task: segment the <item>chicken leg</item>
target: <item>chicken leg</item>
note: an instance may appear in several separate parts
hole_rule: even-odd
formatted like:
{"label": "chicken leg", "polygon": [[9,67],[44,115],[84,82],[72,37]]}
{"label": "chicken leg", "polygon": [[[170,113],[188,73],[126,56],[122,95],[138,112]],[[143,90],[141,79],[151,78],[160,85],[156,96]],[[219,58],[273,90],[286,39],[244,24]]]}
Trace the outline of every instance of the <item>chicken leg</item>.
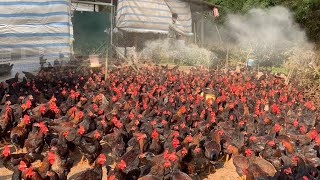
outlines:
{"label": "chicken leg", "polygon": [[246,180],[246,175],[244,175],[240,177],[240,180]]}
{"label": "chicken leg", "polygon": [[225,162],[226,164],[229,160],[229,154],[226,154],[226,158]]}
{"label": "chicken leg", "polygon": [[83,155],[82,156],[82,157],[80,161],[79,162],[79,163],[84,164],[88,164],[89,162],[87,158]]}
{"label": "chicken leg", "polygon": [[84,156],[82,154],[81,158],[82,159],[78,162],[82,164],[84,163]]}
{"label": "chicken leg", "polygon": [[14,147],[16,155],[17,154],[21,153],[20,152],[20,148],[19,148],[15,146]]}

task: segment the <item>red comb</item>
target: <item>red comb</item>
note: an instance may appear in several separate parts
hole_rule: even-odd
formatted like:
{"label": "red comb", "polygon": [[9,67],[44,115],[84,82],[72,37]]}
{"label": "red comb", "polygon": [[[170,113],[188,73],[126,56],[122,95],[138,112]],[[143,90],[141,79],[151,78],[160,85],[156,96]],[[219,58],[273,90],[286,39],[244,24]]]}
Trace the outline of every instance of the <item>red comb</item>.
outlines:
{"label": "red comb", "polygon": [[102,136],[100,135],[99,131],[96,130],[94,134],[94,138],[96,138],[96,139]]}
{"label": "red comb", "polygon": [[175,137],[172,141],[172,144],[174,148],[177,148],[180,143],[180,141],[176,138]]}
{"label": "red comb", "polygon": [[118,165],[118,168],[122,170],[124,170],[126,167],[126,162],[123,160],[122,159]]}
{"label": "red comb", "polygon": [[49,151],[48,154],[48,160],[51,165],[54,163],[56,156],[54,153]]}
{"label": "red comb", "polygon": [[159,137],[159,135],[157,131],[156,130],[155,128],[152,132],[152,138],[154,139]]}
{"label": "red comb", "polygon": [[80,126],[78,130],[78,133],[82,135],[83,135],[85,131],[84,126]]}
{"label": "red comb", "polygon": [[5,146],[3,151],[3,155],[6,157],[10,155],[11,154],[10,149],[8,146]]}

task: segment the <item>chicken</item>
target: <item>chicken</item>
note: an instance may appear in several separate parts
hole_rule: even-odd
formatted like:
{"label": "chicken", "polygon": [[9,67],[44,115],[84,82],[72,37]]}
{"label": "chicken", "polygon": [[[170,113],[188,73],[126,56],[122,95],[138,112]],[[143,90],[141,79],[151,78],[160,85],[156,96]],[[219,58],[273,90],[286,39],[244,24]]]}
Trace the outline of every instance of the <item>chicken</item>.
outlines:
{"label": "chicken", "polygon": [[[319,149],[320,139],[314,103],[308,99],[292,84],[286,84],[275,76],[268,73],[258,79],[255,72],[235,72],[231,70],[209,70],[205,68],[192,68],[188,74],[176,68],[149,65],[139,67],[140,72],[135,72],[133,68],[125,66],[105,72],[104,68],[93,69],[81,66],[80,62],[72,61],[77,68],[62,66],[58,69],[42,70],[36,75],[24,78],[22,82],[13,82],[8,88],[0,84],[1,105],[5,104],[0,113],[1,136],[7,137],[9,132],[11,140],[17,146],[25,148],[28,153],[16,155],[6,148],[2,157],[6,166],[14,172],[13,178],[42,179],[66,179],[73,164],[74,152],[79,150],[84,158],[88,160],[91,168],[81,174],[77,179],[101,179],[101,153],[108,155],[108,179],[200,179],[208,175],[223,155],[232,156],[233,162],[239,175],[248,179],[271,179],[271,176],[290,179],[311,179],[318,178],[318,169],[314,166],[319,160]],[[108,77],[103,80],[105,73]]]}
{"label": "chicken", "polygon": [[221,150],[220,140],[220,136],[218,131],[212,134],[213,138],[207,138],[205,141],[204,146],[205,150],[205,154],[206,158],[207,158],[213,161],[217,161],[219,158],[219,157]]}
{"label": "chicken", "polygon": [[13,115],[12,110],[7,104],[4,109],[1,110],[0,117],[0,137],[4,139],[7,135],[9,129],[10,129],[12,125]]}
{"label": "chicken", "polygon": [[145,150],[146,148],[146,144],[148,141],[146,140],[147,138],[146,134],[142,133],[137,133],[133,135],[136,136],[136,139],[138,143],[141,155]]}
{"label": "chicken", "polygon": [[11,154],[11,151],[9,147],[8,146],[4,146],[4,149],[0,157],[1,158],[3,162],[3,166],[10,170],[10,171],[14,171],[18,170],[18,166],[21,160],[25,160],[24,159],[25,154]]}
{"label": "chicken", "polygon": [[51,170],[57,174],[60,180],[61,179],[66,179],[68,174],[69,173],[71,168],[73,164],[73,160],[64,158],[60,156],[58,152],[58,148],[54,146],[50,148],[50,150],[47,155],[48,155],[48,160],[51,165]]}
{"label": "chicken", "polygon": [[[272,177],[275,175],[276,171],[276,170],[272,164],[266,160],[262,158],[259,157],[251,156],[249,159],[248,175],[246,176],[251,176],[255,177],[252,179],[255,179],[263,177]],[[249,180],[249,177],[248,178]]]}
{"label": "chicken", "polygon": [[9,79],[5,81],[9,86],[13,85],[13,84],[18,82],[19,78],[19,73],[16,73],[14,77],[14,78]]}
{"label": "chicken", "polygon": [[69,155],[69,151],[73,150],[69,147],[73,144],[69,144],[71,143],[67,141],[67,140],[63,134],[60,134],[59,137],[55,138],[53,138],[50,142],[49,146],[52,147],[56,147],[57,149],[57,151],[58,155],[64,159],[67,159]]}
{"label": "chicken", "polygon": [[23,148],[25,139],[27,138],[28,134],[27,126],[30,122],[30,117],[28,115],[24,115],[23,119],[21,121],[17,126],[13,128],[10,135],[11,141],[15,146],[17,148]]}
{"label": "chicken", "polygon": [[180,171],[181,170],[176,169],[172,174],[172,175],[171,179],[174,180],[192,180],[192,178],[185,173]]}
{"label": "chicken", "polygon": [[105,167],[107,168],[107,179],[109,179],[114,180],[112,179],[120,180],[124,180],[126,179],[126,175],[123,172],[123,171],[126,167],[126,165],[125,161],[121,160],[120,162],[116,164],[116,167],[112,169],[110,166]]}
{"label": "chicken", "polygon": [[156,155],[160,154],[163,150],[159,137],[159,135],[156,129],[154,129],[152,133],[152,141],[149,147],[150,152],[151,152]]}
{"label": "chicken", "polygon": [[27,166],[22,166],[20,162],[19,169],[19,171],[20,169],[22,173],[21,174],[22,179],[40,180],[42,180],[42,178],[38,172],[37,174],[36,170],[35,172],[32,166],[26,167]]}
{"label": "chicken", "polygon": [[37,78],[36,77],[36,76],[29,72],[22,71],[26,78],[30,79],[29,80]]}
{"label": "chicken", "polygon": [[49,123],[48,127],[50,131],[51,131],[55,132],[59,134],[63,134],[69,142],[70,141],[74,141],[78,135],[77,130],[75,127],[76,126],[73,122],[69,121],[64,121],[64,119],[62,118],[58,120],[56,120],[53,122]]}
{"label": "chicken", "polygon": [[290,154],[294,153],[295,149],[294,151],[294,145],[292,141],[289,137],[285,135],[280,135],[282,136],[278,136],[277,138],[280,142],[281,141],[282,146],[285,148],[286,152]]}
{"label": "chicken", "polygon": [[76,176],[71,179],[78,180],[86,179],[95,180],[102,180],[102,174],[103,176],[102,169],[102,165],[106,162],[106,158],[104,154],[100,154],[94,164],[94,167],[92,169],[88,169]]}
{"label": "chicken", "polygon": [[139,162],[140,164],[139,154],[140,154],[138,149],[132,149],[127,152],[121,157],[122,161],[125,162],[126,166],[122,171],[126,174],[127,178],[132,179],[137,179],[140,175]]}
{"label": "chicken", "polygon": [[41,104],[32,109],[32,117],[38,120],[39,118],[43,116],[45,117],[45,115],[49,110],[49,104]]}
{"label": "chicken", "polygon": [[115,155],[113,156],[121,157],[125,152],[125,145],[126,147],[124,140],[124,136],[123,132],[116,128],[113,128],[113,132],[106,135],[103,139],[104,142],[108,143],[108,144],[112,149],[112,153]]}
{"label": "chicken", "polygon": [[[243,179],[243,178],[245,179],[248,173],[249,161],[247,158],[242,155],[239,154],[239,152],[238,148],[230,144],[231,145],[228,145],[227,149],[232,155],[233,163],[236,168],[236,170],[239,176]],[[228,161],[228,157],[227,155],[227,159]]]}
{"label": "chicken", "polygon": [[82,136],[80,136],[75,139],[75,144],[79,149],[83,156],[88,160],[89,164],[95,163],[94,162],[97,157],[98,157],[101,152],[102,148],[100,143],[94,138],[90,138]]}
{"label": "chicken", "polygon": [[44,133],[45,135],[48,131],[48,129],[46,126],[42,121],[41,123],[33,124],[32,130],[29,134],[27,139],[26,140],[24,144],[24,146],[26,149],[28,153],[36,153],[38,154],[43,151],[42,150],[44,145]]}

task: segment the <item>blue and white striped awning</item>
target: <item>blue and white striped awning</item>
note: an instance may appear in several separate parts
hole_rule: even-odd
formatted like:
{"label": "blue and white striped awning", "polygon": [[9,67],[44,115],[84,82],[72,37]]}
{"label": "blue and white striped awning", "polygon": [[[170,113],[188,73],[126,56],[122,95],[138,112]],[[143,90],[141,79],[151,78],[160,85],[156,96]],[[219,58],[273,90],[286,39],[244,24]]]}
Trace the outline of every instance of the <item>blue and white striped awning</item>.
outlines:
{"label": "blue and white striped awning", "polygon": [[133,32],[141,32],[168,33],[168,29],[169,25],[172,21],[172,13],[177,13],[178,17],[177,26],[181,28],[184,32],[188,33],[192,33],[192,22],[190,6],[188,3],[178,0],[119,0],[118,2],[116,20],[116,27],[123,30]]}
{"label": "blue and white striped awning", "polygon": [[71,50],[71,45],[73,37],[72,26],[70,12],[70,0],[0,0],[0,51],[5,50],[11,52],[12,54],[19,55],[19,53],[22,57],[34,57],[42,55],[49,57],[59,57],[59,54],[69,55]]}

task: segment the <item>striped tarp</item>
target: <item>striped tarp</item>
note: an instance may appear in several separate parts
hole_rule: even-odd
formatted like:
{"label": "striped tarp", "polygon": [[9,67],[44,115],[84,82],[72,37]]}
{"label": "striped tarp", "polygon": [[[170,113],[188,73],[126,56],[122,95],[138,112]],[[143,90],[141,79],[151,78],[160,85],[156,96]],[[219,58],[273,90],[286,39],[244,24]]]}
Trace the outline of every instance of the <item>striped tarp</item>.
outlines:
{"label": "striped tarp", "polygon": [[169,25],[172,21],[172,13],[177,13],[178,17],[177,26],[182,30],[187,33],[192,33],[192,22],[190,6],[188,3],[178,0],[119,0],[118,2],[116,20],[116,28],[131,32],[142,32],[164,33],[168,33],[168,29]]}
{"label": "striped tarp", "polygon": [[62,54],[66,56],[70,54],[73,36],[70,27],[72,27],[70,13],[70,0],[0,0],[0,52],[7,51],[11,53],[14,56],[23,58],[28,57],[36,57],[43,55],[47,58],[55,58]]}

